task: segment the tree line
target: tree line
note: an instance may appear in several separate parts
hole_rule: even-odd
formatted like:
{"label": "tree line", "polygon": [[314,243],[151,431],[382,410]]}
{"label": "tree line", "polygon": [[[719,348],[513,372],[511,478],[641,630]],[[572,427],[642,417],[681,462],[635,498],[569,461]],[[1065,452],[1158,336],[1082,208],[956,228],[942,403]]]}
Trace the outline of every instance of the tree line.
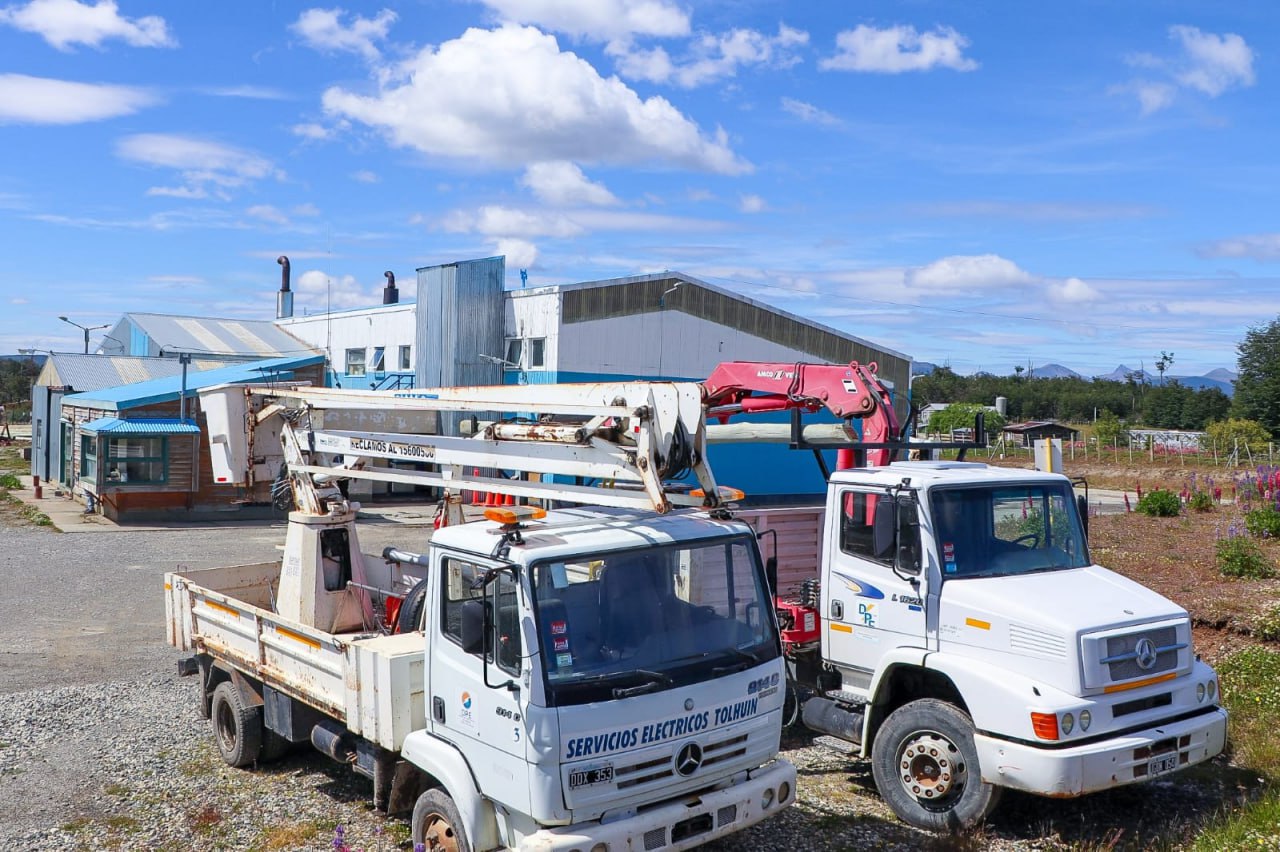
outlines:
{"label": "tree line", "polygon": [[30,409],[31,388],[41,369],[33,360],[25,359],[0,359],[0,405],[6,405],[10,419]]}

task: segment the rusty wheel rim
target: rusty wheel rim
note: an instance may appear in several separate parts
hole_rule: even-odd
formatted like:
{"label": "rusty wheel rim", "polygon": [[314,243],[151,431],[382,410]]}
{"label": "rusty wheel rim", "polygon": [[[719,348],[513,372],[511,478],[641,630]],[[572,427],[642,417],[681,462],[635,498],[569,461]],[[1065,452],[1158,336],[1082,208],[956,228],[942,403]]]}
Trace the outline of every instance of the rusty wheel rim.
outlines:
{"label": "rusty wheel rim", "polygon": [[427,850],[442,850],[446,852],[458,852],[459,848],[456,834],[452,826],[444,816],[438,813],[432,813],[427,816],[424,828],[423,839]]}
{"label": "rusty wheel rim", "polygon": [[903,743],[898,760],[899,776],[905,792],[929,809],[944,809],[963,792],[967,779],[967,770],[958,747],[947,737],[935,731],[919,731]]}

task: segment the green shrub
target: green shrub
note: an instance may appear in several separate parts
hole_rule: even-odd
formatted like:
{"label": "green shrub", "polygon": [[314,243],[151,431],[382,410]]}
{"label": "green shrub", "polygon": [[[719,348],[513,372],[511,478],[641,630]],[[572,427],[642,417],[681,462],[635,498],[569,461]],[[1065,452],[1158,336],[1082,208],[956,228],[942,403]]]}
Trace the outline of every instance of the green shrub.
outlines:
{"label": "green shrub", "polygon": [[22,489],[22,485],[19,479],[15,475],[6,473],[0,476],[0,488],[12,490]]}
{"label": "green shrub", "polygon": [[1181,503],[1178,495],[1170,491],[1162,489],[1158,489],[1145,493],[1137,503],[1136,511],[1153,517],[1174,517],[1180,514],[1181,508]]}
{"label": "green shrub", "polygon": [[1187,502],[1187,506],[1194,511],[1203,512],[1207,512],[1213,510],[1216,504],[1214,499],[1210,493],[1203,491],[1195,491],[1189,498]]}
{"label": "green shrub", "polygon": [[1280,602],[1271,605],[1262,615],[1255,626],[1255,636],[1264,641],[1280,641]]}
{"label": "green shrub", "polygon": [[1247,512],[1245,516],[1245,524],[1250,534],[1261,537],[1269,537],[1273,538],[1280,537],[1280,512],[1272,503],[1266,503]]}
{"label": "green shrub", "polygon": [[1233,535],[1218,540],[1215,545],[1216,557],[1220,572],[1225,576],[1246,579],[1268,579],[1275,576],[1275,567],[1263,552],[1255,540],[1247,536]]}

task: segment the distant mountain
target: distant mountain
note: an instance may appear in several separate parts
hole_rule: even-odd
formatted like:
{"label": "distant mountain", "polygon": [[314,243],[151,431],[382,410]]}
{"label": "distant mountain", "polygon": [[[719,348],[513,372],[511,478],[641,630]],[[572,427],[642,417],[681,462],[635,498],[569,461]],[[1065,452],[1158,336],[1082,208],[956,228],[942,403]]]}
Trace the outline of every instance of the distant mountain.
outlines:
{"label": "distant mountain", "polygon": [[929,362],[913,361],[911,369],[913,375],[928,375],[932,373],[937,369],[937,365]]}
{"label": "distant mountain", "polygon": [[1225,368],[1217,368],[1204,375],[1204,378],[1227,382],[1234,382],[1238,377],[1238,373]]}
{"label": "distant mountain", "polygon": [[1057,364],[1051,363],[1036,367],[1031,368],[1031,375],[1035,378],[1083,378],[1080,374],[1064,366]]}
{"label": "distant mountain", "polygon": [[1228,396],[1234,396],[1234,384],[1229,381],[1223,381],[1207,376],[1192,377],[1170,376],[1166,377],[1166,381],[1176,381],[1182,386],[1198,390],[1215,387],[1222,391]]}
{"label": "distant mountain", "polygon": [[1152,375],[1140,369],[1136,370],[1125,365],[1121,364],[1108,374],[1095,376],[1096,380],[1126,382],[1131,375],[1135,381],[1140,382],[1144,380],[1150,383],[1153,379]]}
{"label": "distant mountain", "polygon": [[40,354],[27,355],[25,354],[13,354],[11,355],[0,355],[0,360],[13,361],[31,361],[42,367],[48,355]]}

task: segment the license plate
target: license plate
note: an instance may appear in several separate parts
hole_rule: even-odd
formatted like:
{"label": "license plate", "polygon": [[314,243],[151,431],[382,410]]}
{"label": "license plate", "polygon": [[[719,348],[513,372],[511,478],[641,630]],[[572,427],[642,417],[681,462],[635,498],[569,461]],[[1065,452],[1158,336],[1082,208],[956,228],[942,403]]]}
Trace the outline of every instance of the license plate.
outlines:
{"label": "license plate", "polygon": [[1172,754],[1150,760],[1148,764],[1148,777],[1150,777],[1170,772],[1176,769],[1178,765],[1178,754]]}
{"label": "license plate", "polygon": [[587,769],[571,771],[569,775],[569,789],[610,783],[613,781],[613,768],[611,764]]}

